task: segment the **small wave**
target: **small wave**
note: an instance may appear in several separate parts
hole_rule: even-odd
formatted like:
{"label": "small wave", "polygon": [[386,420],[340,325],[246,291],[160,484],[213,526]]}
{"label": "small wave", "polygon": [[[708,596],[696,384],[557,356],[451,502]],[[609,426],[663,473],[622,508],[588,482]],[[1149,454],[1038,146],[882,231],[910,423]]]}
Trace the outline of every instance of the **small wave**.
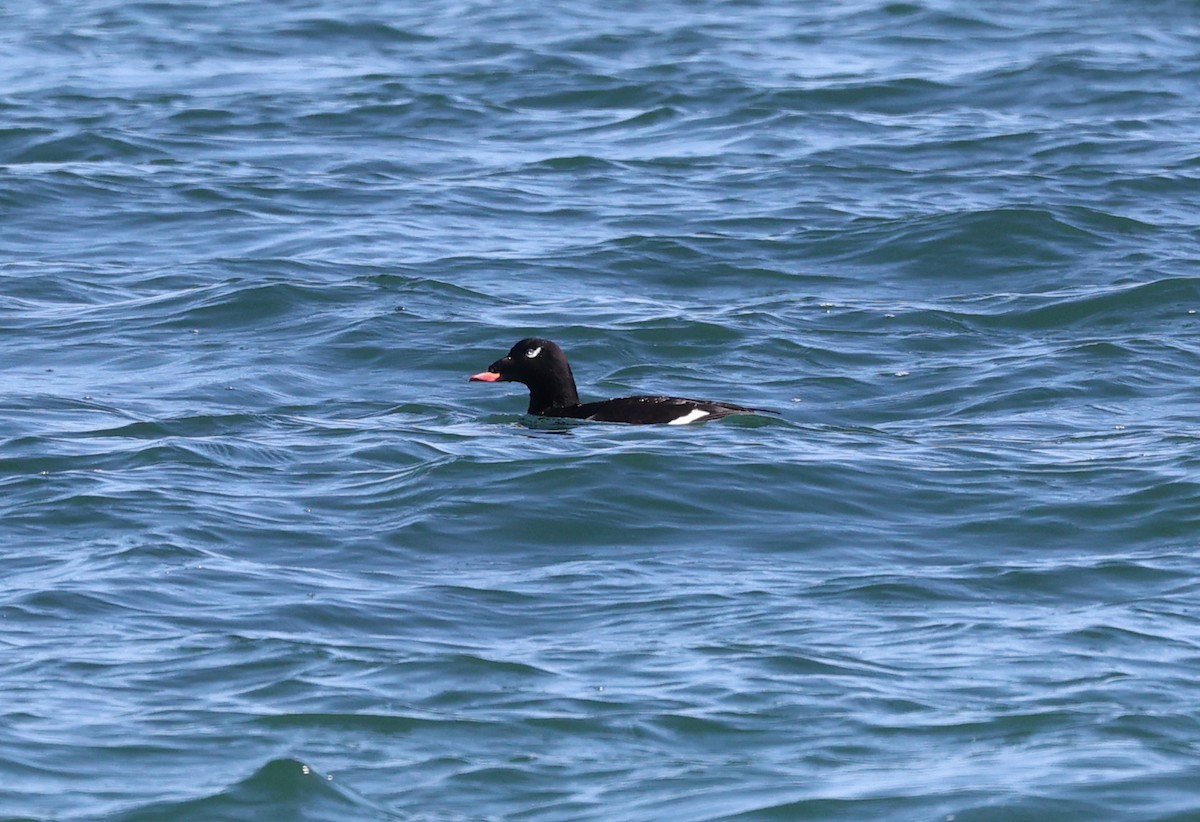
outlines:
{"label": "small wave", "polygon": [[344,41],[359,47],[363,44],[399,44],[403,45],[434,42],[437,38],[377,20],[344,20],[331,17],[307,19],[290,23],[277,32],[281,35],[326,43]]}
{"label": "small wave", "polygon": [[0,161],[15,165],[33,164],[95,163],[117,161],[144,161],[168,158],[167,152],[150,144],[146,139],[112,133],[81,131],[73,134],[50,136],[37,141],[27,140],[25,145],[6,158],[0,154]]}
{"label": "small wave", "polygon": [[1049,267],[1072,262],[1082,248],[1098,248],[1108,244],[1106,234],[1065,218],[1058,210],[1030,207],[1003,207],[885,219],[861,218],[847,227],[815,234],[816,241],[811,247],[817,257],[893,267],[910,275],[959,281],[965,278],[976,281],[982,276],[1008,275],[1028,272],[1031,267]]}
{"label": "small wave", "polygon": [[1168,306],[1181,320],[1187,307],[1200,306],[1200,279],[1189,277],[1169,277],[1148,282],[1081,288],[1051,293],[1008,297],[1009,305],[984,320],[984,325],[1023,331],[1037,331],[1050,330],[1068,332],[1082,325],[1097,327],[1144,327],[1146,317],[1161,317]]}
{"label": "small wave", "polygon": [[313,820],[352,819],[394,820],[399,818],[300,761],[293,759],[278,759],[267,763],[249,777],[214,794],[181,801],[155,803],[106,817],[103,822],[160,822],[166,818],[180,822],[207,822],[218,819],[268,819]]}

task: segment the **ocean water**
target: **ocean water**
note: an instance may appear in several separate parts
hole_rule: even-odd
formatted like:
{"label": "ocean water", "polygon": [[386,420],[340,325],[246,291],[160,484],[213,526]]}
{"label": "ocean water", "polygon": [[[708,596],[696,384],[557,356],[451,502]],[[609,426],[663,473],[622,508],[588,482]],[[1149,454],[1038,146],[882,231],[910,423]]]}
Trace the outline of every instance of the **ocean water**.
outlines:
{"label": "ocean water", "polygon": [[[742,1],[447,3],[44,0],[0,9],[0,819],[122,822],[237,820],[1200,820],[1200,313],[1200,6],[1191,2]],[[781,412],[676,428],[530,421],[521,388],[466,380],[530,333],[555,339],[569,352],[585,400],[639,392],[711,397]]]}

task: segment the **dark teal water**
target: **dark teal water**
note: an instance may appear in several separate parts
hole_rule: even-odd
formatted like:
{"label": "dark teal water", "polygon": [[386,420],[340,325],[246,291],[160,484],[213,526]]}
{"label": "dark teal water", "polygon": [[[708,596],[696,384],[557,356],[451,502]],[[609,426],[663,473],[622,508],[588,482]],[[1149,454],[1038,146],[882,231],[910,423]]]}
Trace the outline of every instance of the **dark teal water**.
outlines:
{"label": "dark teal water", "polygon": [[[619,2],[391,4],[318,0],[165,3],[85,0],[6,6],[0,23],[0,819],[118,822],[237,820],[1190,820],[1200,818],[1200,267],[1200,8],[1194,2]],[[728,400],[783,412],[683,428],[533,425],[519,389],[465,380],[533,332],[567,348],[585,398],[659,392]]]}

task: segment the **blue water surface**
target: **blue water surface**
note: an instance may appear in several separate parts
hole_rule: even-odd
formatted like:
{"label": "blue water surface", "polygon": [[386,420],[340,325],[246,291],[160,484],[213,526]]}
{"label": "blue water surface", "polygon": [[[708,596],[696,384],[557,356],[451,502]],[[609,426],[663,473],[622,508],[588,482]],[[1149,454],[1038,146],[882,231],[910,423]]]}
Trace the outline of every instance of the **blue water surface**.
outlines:
{"label": "blue water surface", "polygon": [[[783,2],[779,0],[395,4],[354,0],[44,1],[0,9],[0,821],[123,822],[237,820],[1190,820],[1200,818],[1200,425],[1200,108],[1200,8],[1194,2]],[[547,423],[527,418],[521,386],[466,382],[524,335],[554,338],[568,351],[585,400],[642,392],[708,397],[780,412],[682,427]]]}

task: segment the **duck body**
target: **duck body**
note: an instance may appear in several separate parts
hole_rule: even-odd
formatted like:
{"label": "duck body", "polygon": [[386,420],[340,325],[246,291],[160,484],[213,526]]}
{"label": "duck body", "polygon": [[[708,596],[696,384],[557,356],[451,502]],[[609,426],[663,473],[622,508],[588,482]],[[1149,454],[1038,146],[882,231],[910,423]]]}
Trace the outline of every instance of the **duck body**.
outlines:
{"label": "duck body", "polygon": [[530,393],[528,414],[540,416],[632,424],[670,424],[677,425],[741,414],[756,414],[763,410],[721,402],[664,396],[634,396],[580,404],[573,374],[565,354],[556,343],[542,338],[526,338],[515,344],[507,355],[491,364],[487,371],[471,376],[470,381],[497,382],[518,382],[527,386]]}

